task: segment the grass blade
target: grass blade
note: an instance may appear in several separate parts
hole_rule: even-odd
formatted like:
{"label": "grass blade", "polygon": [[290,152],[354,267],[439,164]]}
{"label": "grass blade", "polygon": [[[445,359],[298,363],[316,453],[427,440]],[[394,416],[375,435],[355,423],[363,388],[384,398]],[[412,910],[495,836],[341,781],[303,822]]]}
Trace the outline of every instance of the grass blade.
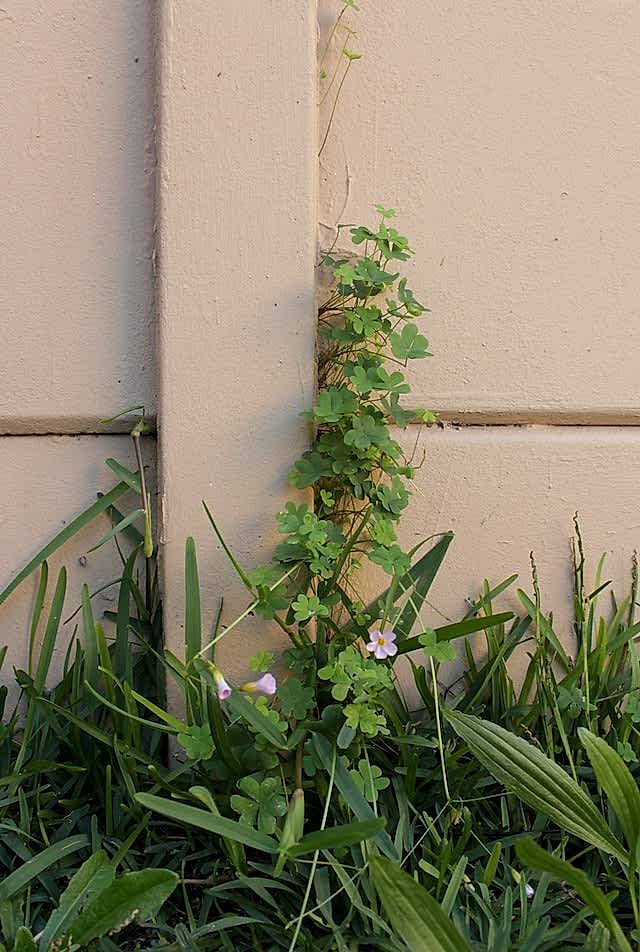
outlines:
{"label": "grass blade", "polygon": [[66,542],[98,516],[105,511],[130,488],[125,482],[121,482],[106,494],[99,496],[98,500],[74,519],[46,545],[33,558],[0,593],[0,605],[4,602],[15,589],[37,568]]}
{"label": "grass blade", "polygon": [[84,634],[84,677],[90,684],[95,685],[98,679],[98,642],[88,586],[84,583],[81,592],[82,614]]}
{"label": "grass blade", "polygon": [[47,848],[26,862],[16,870],[7,876],[0,884],[0,903],[5,902],[24,890],[28,884],[62,859],[88,846],[88,838],[83,835],[77,835],[66,839]]}
{"label": "grass blade", "polygon": [[199,577],[195,540],[190,536],[186,541],[185,548],[185,656],[187,664],[201,651],[201,611]]}
{"label": "grass blade", "polygon": [[66,570],[63,566],[59,573],[57,582],[40,651],[34,679],[34,689],[37,694],[41,694],[44,689],[51,661],[61,619],[66,591]]}
{"label": "grass blade", "polygon": [[136,509],[125,517],[110,530],[93,546],[88,551],[90,554],[100,548],[117,535],[124,532],[134,521],[144,515],[144,509]]}
{"label": "grass blade", "polygon": [[[413,568],[415,579],[414,586],[408,601],[394,625],[394,629],[399,638],[406,638],[421,610],[425,600],[453,539],[453,533],[447,533],[419,560]],[[399,584],[402,591],[402,579]]]}
{"label": "grass blade", "polygon": [[595,773],[598,783],[605,792],[622,828],[632,856],[640,837],[640,792],[637,784],[627,766],[617,752],[611,748],[605,740],[596,736],[584,728],[579,728],[578,733]]}
{"label": "grass blade", "polygon": [[384,829],[386,821],[383,817],[354,822],[310,833],[304,836],[300,841],[288,849],[289,856],[296,856],[319,850],[328,850],[337,849],[353,845],[369,839],[373,839]]}
{"label": "grass blade", "polygon": [[395,931],[412,952],[470,952],[469,946],[432,896],[410,876],[393,863],[381,857],[373,857],[370,862],[371,878],[387,915]]}
{"label": "grass blade", "polygon": [[186,823],[260,851],[270,853],[277,853],[279,848],[277,841],[245,824],[220,816],[190,805],[166,799],[150,794],[138,793],[135,798],[144,808],[156,812],[180,823]]}
{"label": "grass blade", "polygon": [[532,808],[543,813],[566,830],[625,862],[629,859],[624,849],[609,829],[604,818],[585,791],[557,764],[544,755],[538,748],[501,727],[479,718],[448,709],[444,715],[459,736],[467,742],[473,755],[511,792],[518,796]]}
{"label": "grass blade", "polygon": [[[463,620],[456,623],[445,625],[434,629],[438,637],[438,641],[449,640],[493,627],[510,621],[514,616],[512,612],[505,612],[494,615]],[[402,642],[398,647],[398,655],[421,649],[418,635]]]}
{"label": "grass blade", "polygon": [[48,581],[48,565],[46,561],[41,566],[40,578],[34,606],[30,628],[28,659],[28,672],[31,677],[33,674],[33,657],[37,632],[44,603]]}
{"label": "grass blade", "polygon": [[[370,821],[376,818],[373,810],[360,791],[352,777],[342,763],[338,761],[334,764],[333,750],[328,740],[320,734],[316,734],[311,741],[313,747],[325,769],[330,774],[334,770],[334,783],[355,815],[360,821]],[[382,830],[373,837],[374,841],[385,855],[391,859],[397,860],[398,856],[392,841],[386,830]]]}
{"label": "grass blade", "polygon": [[613,911],[605,895],[589,881],[586,875],[568,862],[548,853],[530,839],[524,839],[516,844],[516,852],[521,863],[531,868],[539,870],[568,883],[578,894],[608,930],[621,952],[631,952],[631,946],[626,939],[616,919]]}

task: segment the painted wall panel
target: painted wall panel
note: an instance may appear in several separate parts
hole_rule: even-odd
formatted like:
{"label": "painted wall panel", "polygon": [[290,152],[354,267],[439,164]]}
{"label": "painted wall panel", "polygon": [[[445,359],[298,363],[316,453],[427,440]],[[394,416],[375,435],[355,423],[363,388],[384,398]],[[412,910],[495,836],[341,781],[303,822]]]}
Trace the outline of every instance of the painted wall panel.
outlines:
{"label": "painted wall panel", "polygon": [[4,276],[0,286],[0,311],[2,318],[0,432],[95,432],[97,422],[139,402],[154,410],[152,279],[154,146],[153,126],[152,0],[112,0],[108,3],[88,3],[77,0],[5,0],[0,13],[0,80],[3,90],[0,149],[3,184],[0,196],[0,254]]}
{"label": "painted wall panel", "polygon": [[[623,0],[504,0],[430,3],[408,0],[398,8],[372,0],[347,16],[358,37],[349,40],[350,47],[363,54],[346,81],[322,159],[320,176],[322,236],[329,243],[335,223],[370,221],[375,201],[398,208],[401,231],[409,235],[417,254],[411,268],[413,281],[434,313],[427,326],[437,360],[425,362],[414,376],[416,402],[463,419],[607,423],[640,421],[637,357],[640,346],[640,273],[636,264],[640,235],[640,113],[637,106],[640,95],[640,6]],[[325,35],[337,9],[331,0],[320,0],[321,24]],[[327,126],[332,95],[323,106],[322,131]]]}
{"label": "painted wall panel", "polygon": [[[401,543],[408,548],[439,531],[453,530],[456,536],[429,596],[430,607],[424,612],[424,623],[431,627],[461,618],[480,591],[485,578],[495,585],[515,572],[519,574],[518,584],[498,599],[495,609],[521,611],[515,587],[532,593],[530,551],[535,555],[545,611],[553,610],[558,634],[570,652],[575,644],[572,631],[571,542],[574,513],[578,513],[589,562],[588,581],[595,588],[594,576],[600,554],[607,553],[603,581],[611,579],[619,600],[629,593],[632,553],[640,547],[640,514],[637,495],[637,474],[640,469],[640,429],[633,427],[499,427],[432,428],[426,431],[419,444],[426,454],[424,464],[417,472],[411,504],[401,524]],[[412,451],[416,436],[413,427],[395,434],[408,453]],[[368,574],[367,594],[374,595],[383,579]],[[520,673],[526,660],[523,653],[511,669]],[[606,592],[600,602],[605,614],[610,606]]]}
{"label": "painted wall panel", "polygon": [[[0,437],[0,481],[3,491],[0,497],[0,591],[38,551],[84,509],[95,501],[97,492],[109,489],[119,481],[104,464],[106,457],[114,457],[132,469],[136,465],[129,437],[115,436],[29,437]],[[68,583],[63,618],[70,616],[79,604],[82,586],[86,581],[92,593],[120,576],[121,564],[112,542],[91,553],[87,551],[108,532],[111,524],[106,515],[102,515],[70,540],[49,559],[49,588],[47,606],[51,599],[60,567],[67,567]],[[26,668],[29,627],[38,581],[38,572],[22,583],[0,607],[0,647],[8,645],[8,653],[0,673],[0,683],[12,683],[12,667]],[[52,664],[51,680],[60,674],[64,655],[75,622],[63,627]],[[117,589],[114,585],[95,597],[93,604],[96,619],[101,619],[105,610],[116,610]],[[155,443],[148,441],[145,450],[151,473],[155,467]],[[123,512],[136,507],[135,494],[128,493],[119,505]]]}
{"label": "painted wall panel", "polygon": [[[183,634],[183,571],[185,538],[192,533],[198,542],[206,631],[224,595],[226,623],[247,605],[246,595],[208,525],[200,501],[205,498],[239,559],[250,566],[269,559],[276,536],[274,514],[290,495],[285,478],[293,458],[304,449],[311,434],[298,414],[313,402],[315,379],[316,141],[315,2],[292,4],[277,0],[266,8],[262,0],[182,3],[166,0],[159,5],[159,168],[158,297],[160,392],[160,448],[163,534],[161,546],[168,642],[180,651]],[[251,619],[220,644],[219,659],[233,675],[246,675],[249,655],[258,647],[281,642],[279,630]]]}

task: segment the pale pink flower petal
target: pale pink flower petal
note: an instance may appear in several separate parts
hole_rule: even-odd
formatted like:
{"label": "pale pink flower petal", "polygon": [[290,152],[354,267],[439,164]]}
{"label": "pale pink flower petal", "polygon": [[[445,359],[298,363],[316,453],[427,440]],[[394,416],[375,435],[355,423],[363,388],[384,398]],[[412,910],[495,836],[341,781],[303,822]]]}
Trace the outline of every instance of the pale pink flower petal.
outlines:
{"label": "pale pink flower petal", "polygon": [[272,695],[276,693],[277,687],[277,683],[275,678],[271,673],[264,674],[259,680],[252,682],[248,682],[242,685],[242,690],[249,693],[261,693],[267,695]]}
{"label": "pale pink flower petal", "polygon": [[217,692],[219,700],[226,700],[231,695],[232,691],[231,687],[225,679],[219,669],[215,668],[213,674],[214,679],[217,687]]}
{"label": "pale pink flower petal", "polygon": [[397,646],[395,645],[396,633],[392,631],[381,632],[377,629],[370,633],[371,640],[366,646],[367,650],[374,653],[376,659],[383,660],[397,654]]}

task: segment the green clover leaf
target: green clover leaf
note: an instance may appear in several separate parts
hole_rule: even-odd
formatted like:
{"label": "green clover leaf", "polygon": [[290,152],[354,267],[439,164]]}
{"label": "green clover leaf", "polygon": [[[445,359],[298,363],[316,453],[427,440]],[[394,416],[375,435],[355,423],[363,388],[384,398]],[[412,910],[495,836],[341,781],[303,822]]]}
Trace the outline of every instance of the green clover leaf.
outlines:
{"label": "green clover leaf", "polygon": [[428,341],[423,335],[419,334],[418,329],[412,324],[408,324],[403,327],[401,334],[395,332],[391,334],[389,338],[393,354],[398,360],[420,359],[431,355],[428,351]]}
{"label": "green clover leaf", "polygon": [[332,386],[327,390],[321,392],[318,397],[318,401],[312,412],[313,420],[318,423],[335,423],[357,411],[358,403],[356,395],[348,388]]}
{"label": "green clover leaf", "polygon": [[267,673],[271,668],[274,661],[274,654],[271,652],[260,650],[250,659],[250,665],[253,670],[260,673]]}
{"label": "green clover leaf", "polygon": [[328,617],[330,613],[329,608],[321,602],[317,595],[308,596],[304,594],[300,594],[292,604],[294,611],[294,617],[296,621],[304,622],[313,617]]}
{"label": "green clover leaf", "polygon": [[626,763],[630,764],[638,762],[638,757],[628,741],[626,741],[617,743],[617,751],[618,753]]}
{"label": "green clover leaf", "polygon": [[377,765],[370,765],[366,759],[361,759],[357,766],[357,770],[351,770],[350,773],[360,791],[369,802],[374,802],[377,798],[377,793],[382,790],[386,789],[390,784],[390,779],[382,775],[382,769]]}
{"label": "green clover leaf", "polygon": [[408,571],[410,567],[410,559],[396,543],[389,547],[377,546],[370,551],[369,556],[370,561],[380,566],[388,575],[402,575]]}
{"label": "green clover leaf", "polygon": [[399,281],[397,290],[399,298],[408,313],[413,317],[417,317],[430,310],[416,300],[414,293],[406,286],[407,282],[407,278],[403,278]]}
{"label": "green clover leaf", "polygon": [[199,725],[194,724],[189,726],[187,731],[178,734],[177,737],[178,742],[183,748],[189,758],[194,761],[208,760],[213,755],[214,749],[214,744],[209,724]]}
{"label": "green clover leaf", "polygon": [[395,541],[397,537],[395,531],[391,522],[387,519],[380,517],[370,522],[369,529],[371,539],[380,546],[389,548]]}
{"label": "green clover leaf", "polygon": [[456,652],[454,647],[447,641],[438,641],[437,634],[434,629],[428,629],[419,636],[419,641],[426,655],[433,657],[435,661],[442,662],[453,660],[456,656]]}
{"label": "green clover leaf", "polygon": [[284,595],[281,586],[272,590],[267,586],[257,586],[259,600],[255,607],[255,612],[266,620],[270,620],[274,618],[277,612],[288,608],[289,604],[288,598]]}
{"label": "green clover leaf", "polygon": [[378,712],[372,708],[365,702],[349,703],[344,709],[344,714],[347,726],[355,731],[360,730],[362,734],[369,737],[373,737],[383,734],[389,734],[384,714]]}
{"label": "green clover leaf", "polygon": [[313,688],[303,685],[297,678],[291,677],[279,686],[278,697],[282,714],[286,717],[302,720],[313,707],[315,702],[315,697]]}
{"label": "green clover leaf", "polygon": [[253,777],[244,777],[239,781],[238,786],[246,796],[232,795],[230,799],[230,804],[233,810],[240,814],[241,821],[268,835],[275,833],[278,818],[284,815],[287,811],[287,804],[282,792],[281,782],[278,778],[270,777],[260,782]]}

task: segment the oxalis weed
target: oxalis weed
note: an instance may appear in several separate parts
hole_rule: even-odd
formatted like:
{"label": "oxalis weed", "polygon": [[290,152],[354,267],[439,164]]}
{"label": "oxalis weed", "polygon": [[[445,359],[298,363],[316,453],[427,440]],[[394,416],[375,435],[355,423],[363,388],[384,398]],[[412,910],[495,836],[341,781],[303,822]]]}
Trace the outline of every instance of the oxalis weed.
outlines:
{"label": "oxalis weed", "polygon": [[[205,502],[204,514],[248,595],[245,610],[229,619],[220,603],[211,628],[204,628],[195,540],[186,542],[184,646],[177,654],[165,646],[141,436],[149,429],[143,414],[132,432],[137,472],[109,459],[119,483],[47,544],[0,595],[0,604],[33,570],[40,573],[30,633],[29,670],[15,672],[22,705],[4,716],[0,736],[0,868],[0,926],[4,950],[238,949],[423,949],[427,950],[605,948],[629,950],[638,939],[639,730],[640,666],[633,646],[638,573],[634,562],[630,595],[604,612],[598,607],[608,593],[601,562],[589,586],[578,523],[574,551],[574,650],[556,633],[552,614],[545,612],[534,561],[532,596],[518,588],[521,617],[493,608],[515,577],[484,588],[463,619],[433,628],[422,619],[430,590],[453,538],[446,532],[406,552],[398,538],[398,525],[410,501],[414,461],[402,452],[434,414],[411,405],[407,366],[430,357],[425,322],[428,313],[401,272],[413,253],[390,208],[377,205],[374,226],[341,226],[321,265],[331,287],[319,311],[319,392],[306,417],[313,433],[309,448],[293,465],[288,479],[298,494],[276,516],[281,539],[268,565],[241,566]],[[49,607],[48,557],[79,530],[107,515],[112,526],[97,545],[115,544],[122,563],[117,610],[96,619],[94,594],[84,587],[75,612],[81,630],[69,649],[62,681],[45,690],[67,591],[66,572],[60,571]],[[216,655],[220,641],[238,644],[248,626],[275,624],[288,644],[279,658],[266,649],[247,659],[242,680],[235,684]],[[461,644],[466,666],[459,681],[444,695],[439,675]],[[520,646],[530,655],[521,685],[514,684],[507,664]],[[379,597],[367,600],[359,593],[365,573],[387,580]],[[484,637],[484,651],[471,651],[467,635]]]}

